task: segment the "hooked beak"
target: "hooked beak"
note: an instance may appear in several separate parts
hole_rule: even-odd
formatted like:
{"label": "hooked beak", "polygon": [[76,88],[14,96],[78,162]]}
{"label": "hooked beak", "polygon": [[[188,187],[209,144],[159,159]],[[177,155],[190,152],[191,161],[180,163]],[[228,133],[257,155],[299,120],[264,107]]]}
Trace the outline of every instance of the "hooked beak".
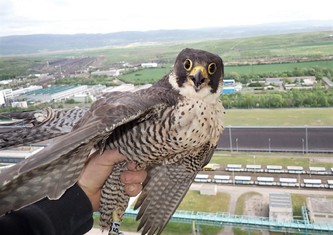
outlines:
{"label": "hooked beak", "polygon": [[206,69],[202,66],[198,66],[194,67],[188,77],[189,79],[193,81],[195,88],[195,89],[197,93],[200,89],[201,84],[203,84],[208,76]]}

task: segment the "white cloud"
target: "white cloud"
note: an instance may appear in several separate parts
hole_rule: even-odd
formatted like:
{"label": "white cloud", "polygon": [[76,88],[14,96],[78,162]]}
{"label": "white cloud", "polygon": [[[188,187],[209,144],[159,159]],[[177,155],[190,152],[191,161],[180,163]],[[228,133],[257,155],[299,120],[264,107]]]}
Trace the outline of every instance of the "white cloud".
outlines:
{"label": "white cloud", "polygon": [[154,0],[143,0],[139,1],[131,0],[112,1],[108,0],[94,0],[90,1],[74,0],[9,0],[0,2],[0,35],[25,34],[48,33],[104,33],[129,30],[141,30],[212,27],[236,25],[243,25],[287,21],[314,19],[333,20],[333,15],[330,11],[330,0],[318,0],[314,2],[305,0],[281,0],[277,1],[257,0],[250,1],[246,0],[221,1],[215,0],[196,1],[178,0],[158,1]]}

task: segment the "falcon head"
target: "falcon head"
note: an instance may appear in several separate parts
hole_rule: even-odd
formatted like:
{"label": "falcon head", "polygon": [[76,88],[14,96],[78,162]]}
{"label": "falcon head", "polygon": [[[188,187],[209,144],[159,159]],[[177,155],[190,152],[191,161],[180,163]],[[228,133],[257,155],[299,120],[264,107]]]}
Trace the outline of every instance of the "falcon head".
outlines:
{"label": "falcon head", "polygon": [[187,96],[194,96],[202,98],[213,93],[219,95],[222,87],[222,81],[224,73],[224,68],[222,59],[217,55],[202,50],[192,49],[186,48],[180,52],[176,59],[173,71],[169,77],[169,81],[176,90],[179,90],[180,93]]}

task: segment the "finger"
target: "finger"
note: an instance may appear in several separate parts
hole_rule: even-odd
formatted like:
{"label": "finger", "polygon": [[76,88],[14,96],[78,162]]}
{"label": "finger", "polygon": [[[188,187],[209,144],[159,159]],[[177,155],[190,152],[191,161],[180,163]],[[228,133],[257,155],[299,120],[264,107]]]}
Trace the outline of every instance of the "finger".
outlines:
{"label": "finger", "polygon": [[96,164],[107,166],[113,166],[115,163],[120,162],[124,160],[126,160],[126,158],[122,155],[115,149],[111,149],[113,150],[105,150],[102,156],[96,156],[95,163]]}
{"label": "finger", "polygon": [[140,170],[144,170],[146,168],[145,165],[146,164],[141,164],[140,167],[134,162],[128,162],[127,166],[128,170],[136,171]]}
{"label": "finger", "polygon": [[140,184],[126,184],[125,187],[125,191],[129,196],[134,197],[132,196],[137,196],[142,190],[142,185]]}
{"label": "finger", "polygon": [[122,183],[127,184],[141,184],[145,180],[147,176],[147,172],[142,170],[140,171],[126,171],[122,172],[120,178],[122,182]]}

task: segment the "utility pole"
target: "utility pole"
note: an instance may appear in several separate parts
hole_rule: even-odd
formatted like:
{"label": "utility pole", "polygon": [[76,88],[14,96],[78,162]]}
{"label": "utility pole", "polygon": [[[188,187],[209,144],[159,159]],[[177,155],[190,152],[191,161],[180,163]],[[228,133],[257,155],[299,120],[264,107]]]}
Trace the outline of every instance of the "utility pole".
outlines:
{"label": "utility pole", "polygon": [[232,133],[231,128],[233,127],[229,126],[229,137],[230,147],[230,151],[233,152],[232,141]]}

